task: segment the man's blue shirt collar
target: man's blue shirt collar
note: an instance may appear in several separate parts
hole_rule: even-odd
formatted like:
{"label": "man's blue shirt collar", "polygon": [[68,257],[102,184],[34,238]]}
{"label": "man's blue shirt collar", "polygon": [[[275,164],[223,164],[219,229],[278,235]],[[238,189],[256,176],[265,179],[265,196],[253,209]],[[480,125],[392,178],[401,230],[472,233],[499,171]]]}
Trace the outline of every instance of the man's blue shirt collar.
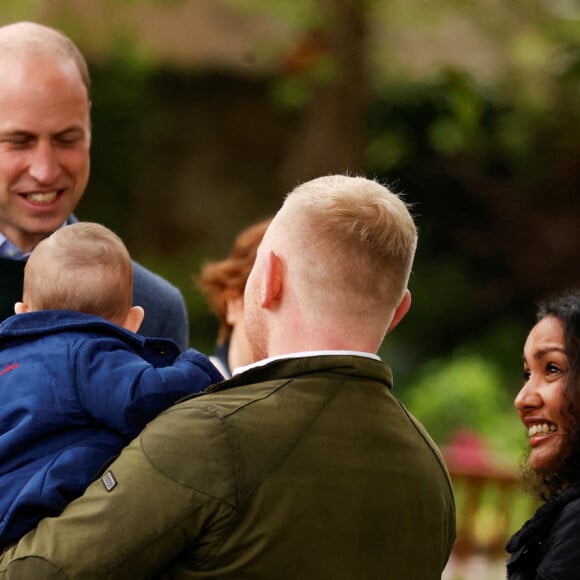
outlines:
{"label": "man's blue shirt collar", "polygon": [[[24,260],[28,258],[30,254],[30,252],[23,253],[20,249],[9,240],[0,231],[0,257],[12,259],[17,260]],[[77,221],[74,215],[72,213],[62,226],[69,225]]]}

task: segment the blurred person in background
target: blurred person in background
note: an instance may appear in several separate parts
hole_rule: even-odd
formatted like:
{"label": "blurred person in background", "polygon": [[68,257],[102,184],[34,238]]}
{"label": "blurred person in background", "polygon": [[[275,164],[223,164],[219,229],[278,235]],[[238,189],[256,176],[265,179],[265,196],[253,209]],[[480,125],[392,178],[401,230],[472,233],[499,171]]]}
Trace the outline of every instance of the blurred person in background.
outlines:
{"label": "blurred person in background", "polygon": [[[90,108],[90,79],[86,61],[73,42],[57,30],[31,22],[20,22],[0,27],[0,173],[0,321],[13,314],[13,304],[21,298],[25,261],[36,244],[59,228],[76,221],[73,212],[83,195],[89,179],[91,131]],[[139,332],[144,336],[170,338],[183,350],[189,343],[187,313],[182,295],[178,289],[133,261],[134,277],[134,304],[144,307],[148,314]]]}
{"label": "blurred person in background", "polygon": [[525,382],[515,400],[515,406],[528,432],[530,449],[528,464],[524,477],[528,487],[544,502],[534,515],[508,542],[507,549],[510,555],[507,566],[509,580],[570,580],[580,578],[580,305],[580,291],[571,291],[549,299],[540,305],[536,324],[528,334],[523,353]]}
{"label": "blurred person in background", "polygon": [[206,298],[212,312],[219,322],[216,351],[210,358],[224,377],[231,377],[232,369],[252,363],[253,357],[244,326],[244,307],[243,298],[247,280],[254,263],[258,246],[271,220],[268,218],[251,225],[238,234],[228,255],[224,260],[205,263],[198,277],[194,277],[194,281]]}
{"label": "blurred person in background", "polygon": [[255,362],[237,370],[233,377],[177,404],[153,420],[96,482],[56,518],[47,518],[4,554],[0,562],[0,579],[129,578],[272,579],[282,580],[339,578],[440,580],[455,539],[455,504],[450,480],[440,452],[424,429],[393,394],[391,369],[376,355],[385,335],[396,327],[410,309],[411,297],[407,287],[417,243],[417,230],[405,202],[378,182],[360,177],[335,175],[304,182],[289,194],[263,236],[244,293],[244,319]]}

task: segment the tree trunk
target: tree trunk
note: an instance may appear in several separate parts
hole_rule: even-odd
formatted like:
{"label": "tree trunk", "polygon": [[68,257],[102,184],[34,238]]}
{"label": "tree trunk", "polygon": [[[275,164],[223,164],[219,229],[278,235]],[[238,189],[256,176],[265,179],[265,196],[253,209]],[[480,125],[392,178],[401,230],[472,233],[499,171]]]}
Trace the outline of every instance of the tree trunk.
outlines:
{"label": "tree trunk", "polygon": [[[332,78],[319,84],[315,89],[300,119],[299,124],[290,142],[288,152],[281,173],[282,188],[288,189],[300,182],[328,173],[360,172],[363,160],[364,128],[364,113],[367,96],[367,75],[365,57],[366,28],[364,2],[360,0],[320,0],[324,28],[308,33],[303,42],[312,48],[315,44],[318,52],[310,62],[306,62],[304,67],[314,66],[325,58],[335,72]],[[291,70],[290,74],[299,74],[304,71]]]}

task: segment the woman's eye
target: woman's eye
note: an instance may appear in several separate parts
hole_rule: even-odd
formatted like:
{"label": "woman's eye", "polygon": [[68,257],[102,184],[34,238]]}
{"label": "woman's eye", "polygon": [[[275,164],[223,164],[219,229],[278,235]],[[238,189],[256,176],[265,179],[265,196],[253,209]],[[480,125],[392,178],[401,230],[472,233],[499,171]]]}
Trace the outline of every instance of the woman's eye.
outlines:
{"label": "woman's eye", "polygon": [[528,381],[530,377],[530,371],[526,369],[523,372],[523,377],[524,381]]}
{"label": "woman's eye", "polygon": [[560,369],[554,364],[548,364],[546,368],[548,374],[555,374],[560,372]]}

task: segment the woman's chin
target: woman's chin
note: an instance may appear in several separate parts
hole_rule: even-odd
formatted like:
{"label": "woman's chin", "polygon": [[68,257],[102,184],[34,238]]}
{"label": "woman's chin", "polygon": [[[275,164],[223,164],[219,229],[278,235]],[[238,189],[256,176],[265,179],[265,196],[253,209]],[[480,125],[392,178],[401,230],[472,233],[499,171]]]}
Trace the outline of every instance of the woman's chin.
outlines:
{"label": "woman's chin", "polygon": [[529,459],[530,468],[537,473],[555,473],[562,464],[563,450],[558,446],[548,445],[545,447],[543,446],[539,448],[532,449]]}

